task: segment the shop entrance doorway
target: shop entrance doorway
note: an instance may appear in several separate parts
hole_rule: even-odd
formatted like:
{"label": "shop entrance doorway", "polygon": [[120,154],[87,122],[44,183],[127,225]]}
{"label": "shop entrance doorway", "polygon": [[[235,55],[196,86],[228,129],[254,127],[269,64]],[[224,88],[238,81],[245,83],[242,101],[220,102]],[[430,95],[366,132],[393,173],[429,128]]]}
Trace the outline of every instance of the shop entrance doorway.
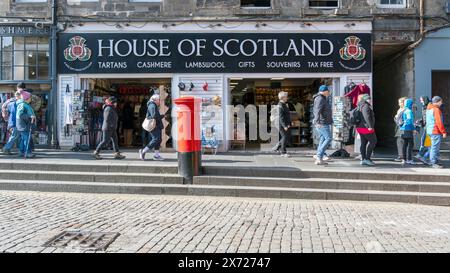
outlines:
{"label": "shop entrance doorway", "polygon": [[86,106],[88,104],[87,113],[75,113],[74,116],[84,118],[87,131],[84,135],[85,140],[91,148],[95,148],[101,139],[101,128],[103,120],[103,113],[102,108],[107,97],[114,96],[118,99],[118,106],[119,122],[118,126],[119,146],[122,148],[135,148],[144,146],[150,141],[150,137],[148,133],[142,129],[141,125],[146,116],[148,99],[154,94],[159,94],[161,99],[160,111],[165,117],[163,121],[164,129],[162,139],[161,150],[165,150],[173,148],[171,134],[171,128],[172,124],[171,115],[171,107],[172,103],[171,94],[171,78],[135,79],[107,79],[96,78],[82,80],[81,90],[84,90],[84,101]]}
{"label": "shop entrance doorway", "polygon": [[[255,105],[257,109],[259,123],[263,120],[267,121],[267,127],[270,132],[270,111],[271,107],[279,103],[278,93],[283,91],[288,93],[289,98],[288,103],[293,124],[291,131],[291,138],[288,147],[310,147],[313,145],[312,122],[312,111],[313,95],[317,93],[319,86],[323,84],[330,86],[331,89],[333,84],[333,79],[329,78],[268,78],[264,79],[248,78],[231,78],[229,83],[230,101],[234,107],[241,105],[246,108],[249,105]],[[248,114],[246,114],[245,127],[245,133],[234,121],[234,128],[230,128],[234,137],[230,144],[232,150],[265,150],[269,151],[271,148],[270,140],[263,140],[258,136],[258,140],[249,140],[249,125]],[[262,120],[259,114],[259,109],[262,105],[267,107],[267,118]],[[245,141],[240,139],[245,135]],[[237,118],[237,114],[235,114],[235,119]]]}

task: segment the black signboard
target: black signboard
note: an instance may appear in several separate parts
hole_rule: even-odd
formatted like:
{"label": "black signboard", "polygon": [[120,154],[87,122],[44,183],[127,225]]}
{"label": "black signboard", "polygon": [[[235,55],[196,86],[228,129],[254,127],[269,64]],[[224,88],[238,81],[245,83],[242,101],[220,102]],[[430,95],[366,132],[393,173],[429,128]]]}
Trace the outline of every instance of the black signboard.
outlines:
{"label": "black signboard", "polygon": [[101,33],[66,34],[60,34],[59,41],[59,73],[287,73],[310,72],[371,72],[372,64],[371,33],[338,33],[334,34],[308,33],[254,33],[250,34],[238,33]]}

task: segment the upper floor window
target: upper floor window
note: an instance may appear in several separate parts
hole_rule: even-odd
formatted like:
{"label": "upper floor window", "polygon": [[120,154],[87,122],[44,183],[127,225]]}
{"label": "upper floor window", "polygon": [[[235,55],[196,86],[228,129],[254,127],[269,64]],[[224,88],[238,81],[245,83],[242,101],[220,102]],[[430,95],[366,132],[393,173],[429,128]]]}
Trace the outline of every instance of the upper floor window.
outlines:
{"label": "upper floor window", "polygon": [[406,8],[406,0],[378,0],[378,6],[382,8]]}
{"label": "upper floor window", "polygon": [[310,0],[309,2],[309,6],[312,8],[338,8],[339,6],[339,0]]}
{"label": "upper floor window", "polygon": [[0,40],[0,80],[8,81],[17,80],[49,80],[49,60],[50,56],[49,51],[49,37],[38,37],[32,36],[24,37],[2,36]]}
{"label": "upper floor window", "polygon": [[271,6],[271,0],[241,0],[241,7],[244,8],[270,8]]}
{"label": "upper floor window", "polygon": [[129,0],[129,2],[162,2],[162,0]]}
{"label": "upper floor window", "polygon": [[20,3],[45,3],[48,1],[46,0],[15,0],[15,2]]}

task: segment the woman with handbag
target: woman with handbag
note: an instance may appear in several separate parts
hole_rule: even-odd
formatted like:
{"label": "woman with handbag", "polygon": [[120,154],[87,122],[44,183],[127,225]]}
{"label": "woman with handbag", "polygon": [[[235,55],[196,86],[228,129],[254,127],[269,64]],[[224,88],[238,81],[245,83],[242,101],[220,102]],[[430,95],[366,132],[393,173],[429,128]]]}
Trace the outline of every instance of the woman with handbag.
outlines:
{"label": "woman with handbag", "polygon": [[143,129],[149,132],[151,136],[151,140],[144,149],[139,150],[140,159],[145,161],[145,154],[153,149],[155,150],[153,158],[155,160],[164,160],[159,153],[159,151],[162,139],[162,131],[164,128],[162,121],[163,116],[159,113],[160,97],[157,93],[150,98],[150,99],[147,105],[147,111],[146,118],[142,125]]}

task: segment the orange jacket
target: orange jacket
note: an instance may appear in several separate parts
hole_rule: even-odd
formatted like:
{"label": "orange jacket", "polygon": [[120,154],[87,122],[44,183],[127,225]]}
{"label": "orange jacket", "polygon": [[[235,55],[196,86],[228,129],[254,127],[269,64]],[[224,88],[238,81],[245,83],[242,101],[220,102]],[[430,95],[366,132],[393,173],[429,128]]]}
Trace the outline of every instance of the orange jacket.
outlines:
{"label": "orange jacket", "polygon": [[434,105],[430,103],[427,108],[426,114],[426,118],[427,134],[431,135],[432,134],[446,134],[446,132],[443,121],[443,117],[442,112],[439,107]]}

